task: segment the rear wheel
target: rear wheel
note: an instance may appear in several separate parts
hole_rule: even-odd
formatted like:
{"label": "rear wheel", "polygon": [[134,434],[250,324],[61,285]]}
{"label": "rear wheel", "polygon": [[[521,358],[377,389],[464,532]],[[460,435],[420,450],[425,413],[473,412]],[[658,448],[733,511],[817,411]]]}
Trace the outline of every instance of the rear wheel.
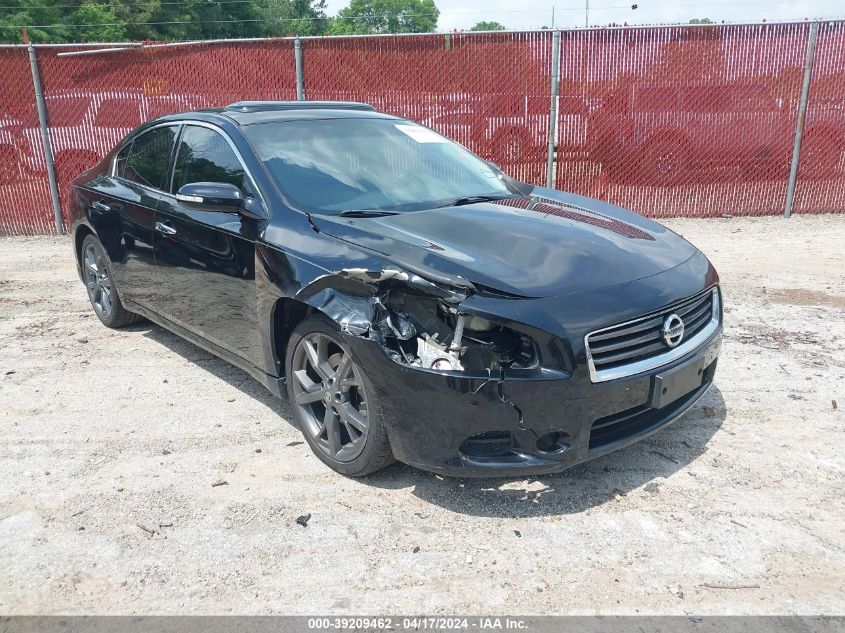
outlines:
{"label": "rear wheel", "polygon": [[124,308],[118,295],[109,258],[100,241],[93,235],[87,235],[83,241],[81,249],[81,258],[83,275],[90,302],[97,316],[104,325],[111,328],[119,328],[141,320],[140,316],[130,312]]}
{"label": "rear wheel", "polygon": [[347,476],[363,476],[384,468],[394,461],[375,390],[360,364],[331,321],[321,315],[305,319],[293,331],[286,353],[286,380],[289,399],[301,431],[317,457],[334,470]]}

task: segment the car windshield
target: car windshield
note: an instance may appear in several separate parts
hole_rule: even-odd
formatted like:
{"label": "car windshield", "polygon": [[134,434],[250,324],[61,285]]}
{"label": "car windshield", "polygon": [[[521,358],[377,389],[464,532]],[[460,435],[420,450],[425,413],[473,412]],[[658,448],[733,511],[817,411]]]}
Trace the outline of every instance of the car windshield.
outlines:
{"label": "car windshield", "polygon": [[505,198],[516,194],[500,172],[461,146],[420,125],[397,119],[353,119],[349,118],[270,122],[246,126],[245,131],[254,148],[291,203],[306,211],[334,214],[351,211],[379,211],[404,212],[453,204],[465,198]]}

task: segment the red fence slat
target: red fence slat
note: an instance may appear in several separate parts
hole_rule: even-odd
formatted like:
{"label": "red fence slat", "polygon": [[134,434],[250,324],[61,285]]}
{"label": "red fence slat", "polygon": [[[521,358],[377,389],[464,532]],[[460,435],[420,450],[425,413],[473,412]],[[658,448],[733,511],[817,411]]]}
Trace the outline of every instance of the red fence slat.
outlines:
{"label": "red fence slat", "polygon": [[308,99],[356,100],[371,103],[381,110],[426,124],[488,159],[494,160],[516,178],[531,182],[541,182],[544,178],[550,92],[551,32],[456,34],[303,40],[305,95]]}
{"label": "red fence slat", "polygon": [[293,46],[290,40],[258,41],[148,48],[112,53],[62,57],[57,54],[75,47],[38,49],[38,58],[47,108],[58,181],[64,210],[67,199],[67,187],[71,179],[98,161],[128,133],[142,122],[169,113],[224,105],[238,100],[261,99],[295,99],[295,83]]}
{"label": "red fence slat", "polygon": [[[810,23],[576,30],[561,32],[560,86],[555,187],[607,200],[653,217],[779,214],[783,212]],[[517,180],[545,184],[553,33],[546,30],[516,33],[468,33],[304,39],[302,43],[306,99],[367,101],[381,110],[427,124],[501,166]],[[287,39],[156,46],[79,56],[59,56],[63,52],[96,50],[98,44],[37,48],[63,208],[70,179],[93,164],[140,122],[173,111],[224,105],[241,99],[296,99],[294,41]],[[3,47],[0,58],[0,235],[53,232],[53,218],[27,49]],[[845,212],[845,21],[820,22],[794,205],[794,213]]]}
{"label": "red fence slat", "polygon": [[819,25],[819,29],[805,121],[805,129],[802,140],[793,213],[820,213],[845,210],[845,183],[843,176],[845,153],[845,22],[827,22]]}
{"label": "red fence slat", "polygon": [[[42,159],[41,144],[28,51],[24,48],[2,48],[0,52],[0,156],[0,235],[20,235],[36,233],[50,233],[54,231],[54,222],[45,164]],[[22,123],[33,121],[36,134],[31,136]],[[26,150],[31,146],[38,147],[38,155]]]}
{"label": "red fence slat", "polygon": [[679,216],[759,215],[782,214],[809,24],[763,24],[757,25],[585,31],[563,33],[561,51],[561,107],[559,129],[560,154],[557,169],[557,187],[594,196],[654,217]]}

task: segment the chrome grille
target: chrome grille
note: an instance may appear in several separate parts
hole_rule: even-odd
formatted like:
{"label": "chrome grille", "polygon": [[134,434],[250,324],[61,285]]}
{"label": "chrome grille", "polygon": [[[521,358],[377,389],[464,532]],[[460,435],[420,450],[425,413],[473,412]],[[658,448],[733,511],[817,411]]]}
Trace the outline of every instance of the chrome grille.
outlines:
{"label": "chrome grille", "polygon": [[[620,324],[592,332],[585,337],[588,364],[593,382],[601,382],[635,374],[658,367],[684,355],[701,345],[719,326],[720,310],[718,289],[713,288],[681,302],[668,306],[659,312]],[[664,339],[662,328],[667,317],[672,314],[678,315],[684,323],[684,332],[680,343],[674,348]]]}

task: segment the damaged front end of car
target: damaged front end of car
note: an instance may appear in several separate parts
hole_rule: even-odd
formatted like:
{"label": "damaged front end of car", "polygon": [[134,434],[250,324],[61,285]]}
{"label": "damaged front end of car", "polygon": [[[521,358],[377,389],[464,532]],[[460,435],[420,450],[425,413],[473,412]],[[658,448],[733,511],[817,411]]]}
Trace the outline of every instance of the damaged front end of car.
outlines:
{"label": "damaged front end of car", "polygon": [[[561,389],[552,396],[561,402],[550,403],[549,382],[568,380],[573,366],[564,342],[538,328],[495,313],[491,306],[523,304],[531,299],[510,296],[459,278],[433,280],[399,268],[374,270],[348,268],[315,279],[298,293],[296,298],[331,318],[364,364],[391,422],[388,430],[395,455],[403,462],[440,472],[491,475],[525,466],[534,472],[558,470],[573,437],[561,424],[574,404]],[[556,412],[552,420],[547,417],[548,410]],[[525,424],[530,411],[531,424]]]}
{"label": "damaged front end of car", "polygon": [[461,279],[452,280],[449,284],[431,281],[416,274],[396,269],[373,271],[362,269],[343,269],[337,273],[320,277],[303,289],[297,297],[336,321],[343,333],[368,338],[377,342],[391,362],[410,367],[445,372],[463,372],[474,375],[497,376],[507,369],[530,369],[538,367],[539,355],[536,342],[527,335],[503,323],[466,311],[463,306],[464,301],[479,292],[473,284]]}

